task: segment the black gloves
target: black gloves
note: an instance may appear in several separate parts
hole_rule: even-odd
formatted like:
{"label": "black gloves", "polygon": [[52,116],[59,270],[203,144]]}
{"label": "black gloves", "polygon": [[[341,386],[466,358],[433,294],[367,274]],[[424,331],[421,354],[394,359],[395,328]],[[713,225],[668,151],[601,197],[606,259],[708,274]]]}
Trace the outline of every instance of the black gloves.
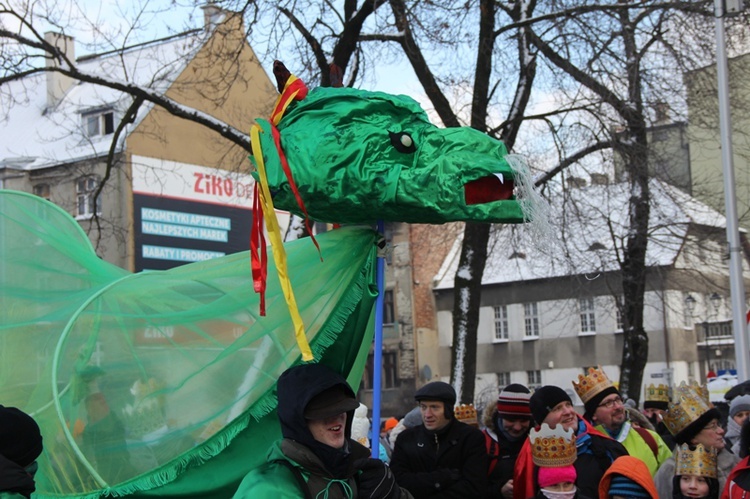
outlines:
{"label": "black gloves", "polygon": [[380,460],[371,458],[364,463],[358,476],[358,497],[364,499],[368,498],[373,499],[399,499],[401,496],[401,491],[396,482],[393,474],[388,466]]}

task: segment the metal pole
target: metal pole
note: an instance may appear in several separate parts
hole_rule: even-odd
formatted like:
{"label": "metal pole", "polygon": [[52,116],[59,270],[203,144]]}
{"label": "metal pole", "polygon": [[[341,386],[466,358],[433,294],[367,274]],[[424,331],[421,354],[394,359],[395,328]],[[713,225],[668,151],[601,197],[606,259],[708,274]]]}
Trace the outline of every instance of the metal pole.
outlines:
{"label": "metal pole", "polygon": [[[371,454],[373,458],[379,458],[380,433],[381,394],[382,382],[383,317],[383,301],[385,289],[385,259],[382,255],[377,258],[376,276],[378,291],[378,296],[376,300],[374,344],[373,373],[373,391],[371,437]],[[379,234],[385,235],[384,221],[378,221],[377,228]]]}
{"label": "metal pole", "polygon": [[731,116],[729,102],[728,69],[725,40],[724,19],[725,14],[723,0],[715,0],[715,16],[717,51],[717,68],[721,149],[724,183],[728,247],[730,260],[729,266],[732,320],[738,380],[743,381],[749,379],[750,374],[748,370],[750,351],[748,350],[745,297],[742,261],[735,193],[735,183],[731,131]]}

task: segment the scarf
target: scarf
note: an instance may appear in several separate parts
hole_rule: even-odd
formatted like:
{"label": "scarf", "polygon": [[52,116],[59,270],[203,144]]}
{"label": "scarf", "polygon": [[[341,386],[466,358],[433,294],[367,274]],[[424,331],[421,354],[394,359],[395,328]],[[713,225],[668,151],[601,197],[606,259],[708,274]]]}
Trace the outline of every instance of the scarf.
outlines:
{"label": "scarf", "polygon": [[574,499],[576,495],[577,489],[574,487],[572,491],[564,492],[554,491],[550,491],[545,489],[541,489],[541,493],[545,497],[549,499]]}

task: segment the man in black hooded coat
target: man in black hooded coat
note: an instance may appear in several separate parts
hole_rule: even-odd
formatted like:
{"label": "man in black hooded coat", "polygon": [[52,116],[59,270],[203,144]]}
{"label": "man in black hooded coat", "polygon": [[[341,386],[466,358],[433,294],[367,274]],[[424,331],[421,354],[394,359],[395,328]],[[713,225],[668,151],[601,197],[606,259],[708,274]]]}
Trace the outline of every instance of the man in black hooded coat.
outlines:
{"label": "man in black hooded coat", "polygon": [[235,494],[234,498],[306,498],[325,497],[329,499],[410,499],[410,495],[399,488],[389,468],[381,461],[370,457],[370,450],[350,438],[354,411],[359,405],[352,390],[341,375],[321,364],[304,364],[287,369],[277,381],[278,413],[283,438],[275,443],[269,451],[266,463],[246,475]]}

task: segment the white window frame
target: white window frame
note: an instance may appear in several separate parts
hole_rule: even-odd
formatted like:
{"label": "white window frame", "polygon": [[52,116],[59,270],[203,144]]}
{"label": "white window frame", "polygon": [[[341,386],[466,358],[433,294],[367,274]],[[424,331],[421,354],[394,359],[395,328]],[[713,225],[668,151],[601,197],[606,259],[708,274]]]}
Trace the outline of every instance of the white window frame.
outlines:
{"label": "white window frame", "polygon": [[538,303],[536,302],[528,302],[524,304],[524,322],[525,330],[524,339],[538,339],[540,332],[539,322]]}
{"label": "white window frame", "polygon": [[511,373],[509,372],[499,372],[496,374],[497,378],[497,385],[499,389],[502,389],[508,385],[511,384]]}
{"label": "white window frame", "polygon": [[595,309],[596,309],[594,297],[583,297],[578,300],[580,323],[580,331],[579,335],[584,336],[596,334],[596,318]]}
{"label": "white window frame", "polygon": [[108,135],[114,133],[114,112],[110,109],[91,112],[82,113],[82,117],[84,132],[86,136],[91,138],[95,137]]}
{"label": "white window frame", "polygon": [[100,215],[101,211],[102,195],[98,199],[94,208],[94,196],[99,184],[99,179],[93,175],[79,177],[75,180],[76,200],[76,219],[86,219],[91,218],[95,215]]}
{"label": "white window frame", "polygon": [[507,305],[497,305],[493,306],[494,322],[494,331],[493,342],[505,342],[509,341],[509,329]]}
{"label": "white window frame", "polygon": [[541,370],[526,370],[527,378],[527,387],[532,390],[542,386]]}

